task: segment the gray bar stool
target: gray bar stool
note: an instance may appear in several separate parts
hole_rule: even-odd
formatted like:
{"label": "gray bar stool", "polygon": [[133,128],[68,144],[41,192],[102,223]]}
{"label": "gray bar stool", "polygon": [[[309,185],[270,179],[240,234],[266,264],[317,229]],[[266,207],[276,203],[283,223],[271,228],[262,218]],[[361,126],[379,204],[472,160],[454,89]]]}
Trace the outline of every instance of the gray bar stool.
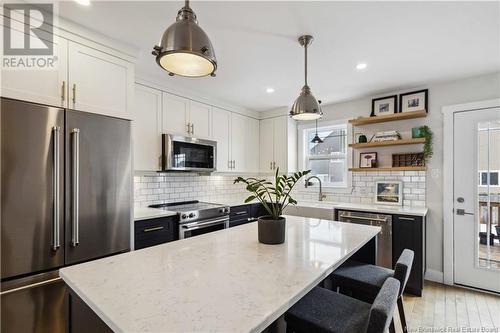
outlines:
{"label": "gray bar stool", "polygon": [[392,320],[393,314],[398,296],[400,285],[399,281],[393,278],[388,278],[384,283],[372,305],[321,287],[316,287],[288,310],[285,315],[286,327],[286,332],[305,333],[313,332],[318,333],[384,333]]}
{"label": "gray bar stool", "polygon": [[[400,316],[402,328],[404,333],[408,333],[402,298],[403,293],[410,274],[414,257],[414,252],[406,248],[400,256],[393,270],[382,267],[352,261],[348,261],[332,273],[329,278],[332,280],[333,288],[338,288],[339,292],[350,295],[355,298],[371,303],[388,277],[392,277],[396,279],[400,282],[400,288],[397,299],[398,311]],[[390,332],[395,332],[393,321],[391,322]]]}

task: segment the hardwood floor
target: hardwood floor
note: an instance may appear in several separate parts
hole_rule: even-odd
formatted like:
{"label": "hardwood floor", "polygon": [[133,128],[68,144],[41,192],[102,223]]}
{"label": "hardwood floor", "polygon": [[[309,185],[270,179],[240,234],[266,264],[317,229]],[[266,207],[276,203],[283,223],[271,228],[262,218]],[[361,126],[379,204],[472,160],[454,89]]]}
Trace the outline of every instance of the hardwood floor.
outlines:
{"label": "hardwood floor", "polygon": [[[404,295],[404,304],[408,327],[408,332],[500,332],[500,296],[493,295],[456,287],[452,287],[426,281],[422,297],[417,297],[409,295]],[[397,333],[402,332],[398,314],[396,309],[394,318]]]}

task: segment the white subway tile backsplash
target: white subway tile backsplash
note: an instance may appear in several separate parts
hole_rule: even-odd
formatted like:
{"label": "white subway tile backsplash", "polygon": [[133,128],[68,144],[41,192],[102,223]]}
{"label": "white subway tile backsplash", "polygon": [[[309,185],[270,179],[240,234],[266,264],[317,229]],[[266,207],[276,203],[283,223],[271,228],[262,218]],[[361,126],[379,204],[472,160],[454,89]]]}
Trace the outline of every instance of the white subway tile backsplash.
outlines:
{"label": "white subway tile backsplash", "polygon": [[[137,207],[146,206],[157,203],[182,200],[225,201],[242,201],[249,195],[243,184],[233,184],[235,176],[211,176],[179,173],[179,174],[150,175],[134,176],[134,200]],[[404,205],[419,207],[425,206],[425,172],[406,171],[402,172],[387,172],[354,172],[352,180],[352,188],[332,191],[327,188],[324,189],[327,201],[370,204],[374,203],[375,181],[403,181],[403,201]],[[294,190],[293,196],[298,200],[318,200],[317,187],[306,190],[299,184]]]}

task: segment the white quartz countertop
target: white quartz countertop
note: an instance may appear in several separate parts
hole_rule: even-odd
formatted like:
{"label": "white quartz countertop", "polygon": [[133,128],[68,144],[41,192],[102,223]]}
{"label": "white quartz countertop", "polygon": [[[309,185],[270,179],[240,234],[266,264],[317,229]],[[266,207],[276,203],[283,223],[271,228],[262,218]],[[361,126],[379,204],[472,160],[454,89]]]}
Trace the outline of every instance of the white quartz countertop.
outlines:
{"label": "white quartz countertop", "polygon": [[279,245],[264,245],[257,242],[257,222],[223,230],[61,269],[60,275],[70,288],[115,332],[260,332],[271,323],[380,231],[378,227],[298,217],[287,216],[286,243]]}
{"label": "white quartz countertop", "polygon": [[175,212],[170,211],[156,208],[142,207],[137,207],[139,208],[134,208],[134,219],[135,221],[156,218],[174,216],[178,214]]}

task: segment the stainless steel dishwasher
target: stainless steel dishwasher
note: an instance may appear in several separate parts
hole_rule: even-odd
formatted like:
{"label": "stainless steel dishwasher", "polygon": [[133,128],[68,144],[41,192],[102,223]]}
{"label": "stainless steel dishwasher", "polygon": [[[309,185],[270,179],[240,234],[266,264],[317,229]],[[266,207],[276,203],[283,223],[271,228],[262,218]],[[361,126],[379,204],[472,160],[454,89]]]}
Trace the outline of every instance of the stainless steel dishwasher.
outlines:
{"label": "stainless steel dishwasher", "polygon": [[376,242],[377,248],[376,265],[392,269],[392,215],[380,214],[365,212],[361,212],[338,210],[338,220],[341,222],[345,222],[377,226],[381,227],[381,231],[377,236]]}

